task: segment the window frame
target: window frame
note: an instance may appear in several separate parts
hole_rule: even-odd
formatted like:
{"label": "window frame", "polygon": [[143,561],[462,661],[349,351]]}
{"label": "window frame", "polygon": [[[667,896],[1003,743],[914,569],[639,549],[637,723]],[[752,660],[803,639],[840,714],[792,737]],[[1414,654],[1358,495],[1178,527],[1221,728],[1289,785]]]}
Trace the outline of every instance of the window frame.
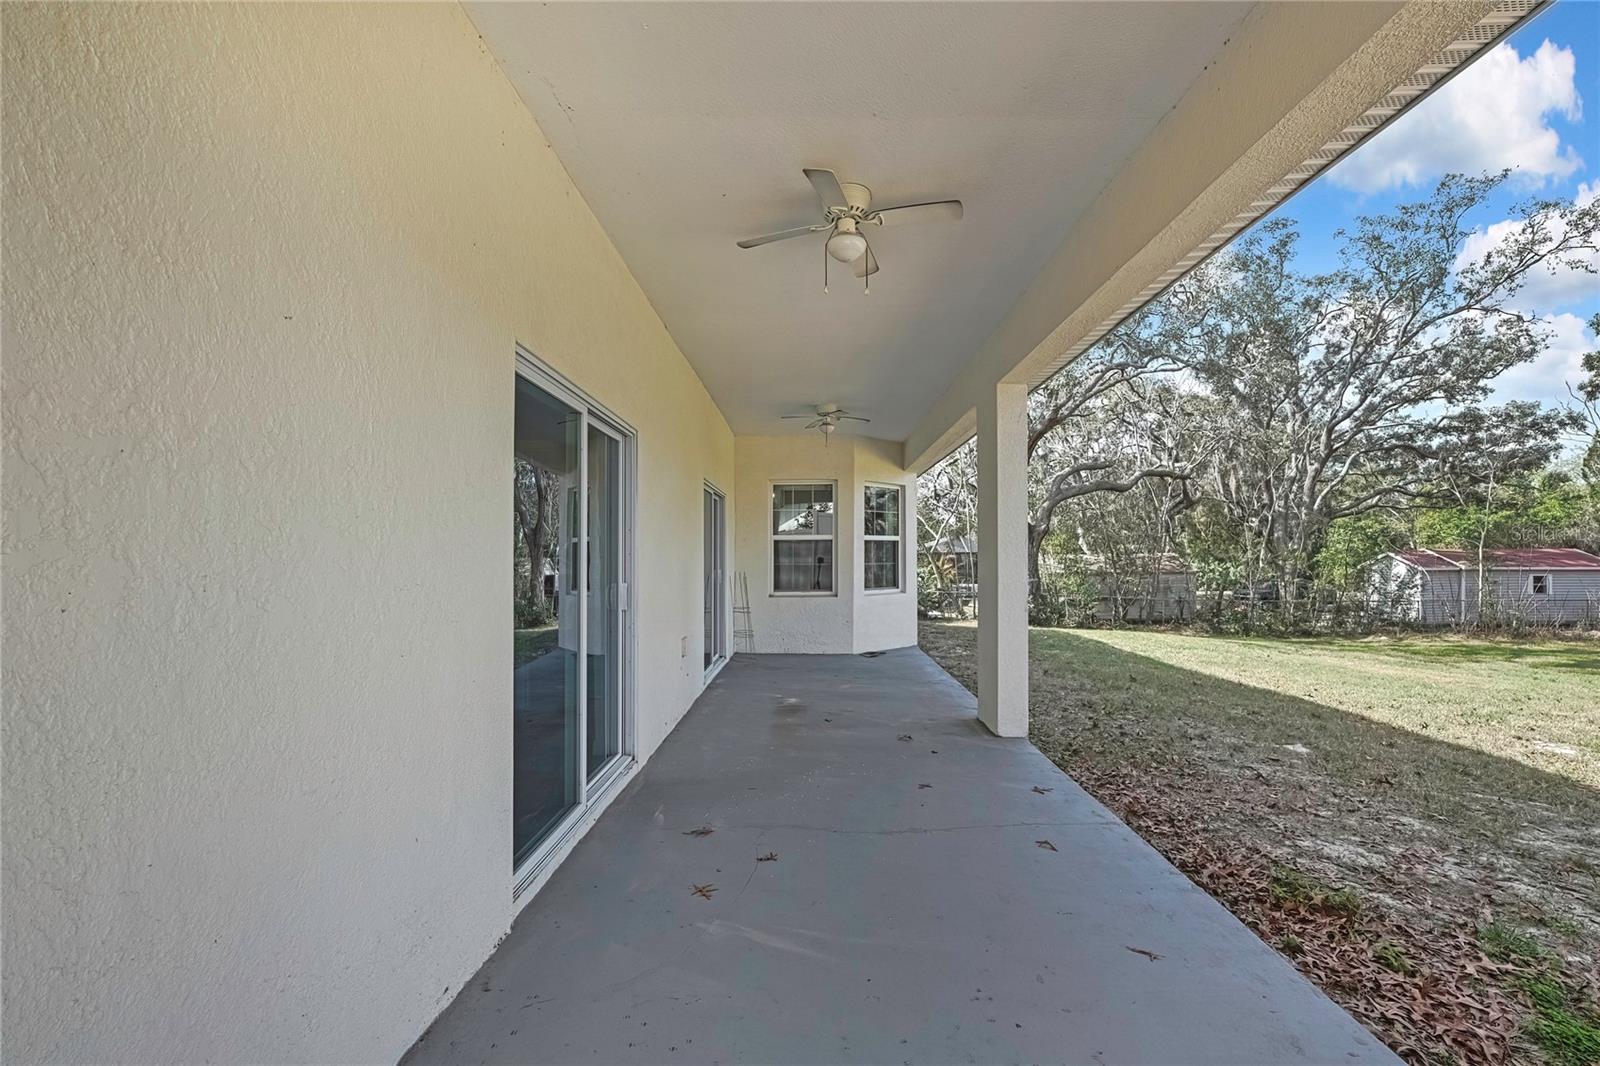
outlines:
{"label": "window frame", "polygon": [[[530,349],[520,343],[515,346],[515,373],[580,413],[578,538],[566,538],[572,550],[588,541],[588,507],[580,505],[588,495],[588,465],[584,457],[590,427],[597,427],[620,442],[622,466],[619,498],[618,601],[621,617],[619,648],[624,660],[619,681],[621,702],[617,754],[593,774],[587,772],[587,723],[578,729],[578,801],[521,863],[512,866],[511,899],[513,916],[528,904],[596,818],[611,804],[638,766],[637,677],[638,644],[636,627],[635,576],[639,482],[639,446],[637,429],[537,357]],[[577,595],[576,582],[571,592],[576,608],[581,650],[587,655],[589,620],[588,595]],[[578,706],[588,707],[587,676],[579,671]],[[581,566],[586,585],[590,559],[586,550]]]}
{"label": "window frame", "polygon": [[[768,541],[767,560],[769,597],[838,597],[838,538],[840,511],[838,481],[826,478],[812,479],[789,479],[768,481],[767,509]],[[833,520],[832,532],[828,534],[781,534],[776,531],[776,496],[779,489],[825,485],[830,488]],[[780,590],[776,588],[777,570],[777,543],[796,541],[828,541],[831,545],[830,559],[829,590]]]}
{"label": "window frame", "polygon": [[[1526,587],[1528,595],[1539,596],[1548,596],[1552,594],[1552,581],[1551,574],[1547,572],[1529,573]],[[1543,592],[1536,588],[1536,584],[1541,578],[1544,583]]]}
{"label": "window frame", "polygon": [[576,485],[566,491],[562,504],[563,509],[562,524],[567,529],[563,569],[570,577],[570,587],[563,589],[564,594],[578,596],[580,537],[584,538],[581,542],[585,548],[583,557],[587,565],[587,536],[586,523],[580,523],[578,519],[582,490]]}
{"label": "window frame", "polygon": [[[905,540],[906,528],[906,490],[904,485],[885,482],[866,481],[862,483],[861,501],[862,579],[862,593],[870,595],[897,594],[906,592]],[[897,529],[897,534],[866,534],[867,496],[872,489],[887,489],[895,492]],[[866,546],[870,542],[896,543],[896,585],[873,589],[867,585],[867,568],[869,563]]]}
{"label": "window frame", "polygon": [[719,522],[713,537],[718,556],[717,579],[721,592],[721,602],[715,623],[718,645],[716,658],[703,668],[702,683],[708,683],[726,664],[732,656],[731,593],[728,580],[728,558],[730,541],[727,494],[709,480],[702,480],[702,508],[708,495],[715,497]]}

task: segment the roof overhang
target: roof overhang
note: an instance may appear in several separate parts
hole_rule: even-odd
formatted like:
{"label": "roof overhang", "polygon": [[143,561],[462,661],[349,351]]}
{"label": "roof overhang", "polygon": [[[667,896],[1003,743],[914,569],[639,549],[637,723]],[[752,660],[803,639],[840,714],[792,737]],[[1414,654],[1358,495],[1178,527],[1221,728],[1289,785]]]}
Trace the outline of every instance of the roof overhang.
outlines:
{"label": "roof overhang", "polygon": [[1468,3],[1264,3],[1255,8],[1217,63],[1207,71],[1074,228],[1023,298],[905,442],[906,466],[924,471],[974,434],[978,399],[1000,382],[1038,384],[1084,351],[1188,269],[1204,259],[1544,6],[1544,0]]}
{"label": "roof overhang", "polygon": [[[781,417],[829,401],[873,417],[867,433],[902,443],[905,466],[925,470],[973,433],[977,403],[999,383],[1039,383],[1190,266],[1209,254],[1540,6],[1534,1],[1317,3],[1214,4],[467,4],[475,23],[679,345],[739,435],[794,431]],[[884,232],[872,296],[864,299],[846,273],[823,295],[821,241],[804,238],[745,251],[734,240],[809,222],[817,202],[798,171],[819,165],[874,186],[874,205],[953,196],[967,201],[963,223]]]}

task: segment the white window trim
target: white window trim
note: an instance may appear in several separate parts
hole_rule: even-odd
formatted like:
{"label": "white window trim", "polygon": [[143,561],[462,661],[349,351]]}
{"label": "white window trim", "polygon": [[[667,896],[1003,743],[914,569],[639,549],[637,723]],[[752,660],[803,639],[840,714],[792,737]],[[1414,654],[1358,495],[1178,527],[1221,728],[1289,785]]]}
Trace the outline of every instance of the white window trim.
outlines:
{"label": "white window trim", "polygon": [[[1550,573],[1546,572],[1530,573],[1527,578],[1526,587],[1527,594],[1538,596],[1547,596],[1552,594],[1552,578]],[[1536,578],[1543,578],[1545,583],[1545,589],[1542,593],[1535,590],[1534,586]]]}
{"label": "white window trim", "polygon": [[[580,591],[577,586],[579,570],[580,528],[582,524],[578,520],[580,488],[575,486],[568,489],[564,495],[561,505],[563,511],[561,524],[567,531],[565,539],[565,555],[562,561],[562,570],[570,576],[570,587],[563,590],[567,595],[576,596]],[[587,558],[587,540],[583,544],[585,560]]]}
{"label": "white window trim", "polygon": [[[789,478],[769,481],[766,505],[768,532],[767,568],[769,597],[776,598],[807,597],[836,597],[838,593],[838,536],[841,505],[837,480]],[[833,514],[833,532],[827,535],[778,534],[773,527],[774,501],[776,491],[780,486],[827,485],[832,488]],[[804,540],[832,542],[830,590],[781,591],[776,589],[776,544],[781,541],[791,542]]]}
{"label": "white window trim", "polygon": [[[863,546],[862,553],[862,587],[864,595],[888,595],[903,594],[906,590],[906,518],[905,509],[906,493],[905,486],[899,484],[867,481],[863,483],[861,495],[861,518],[860,527]],[[867,490],[873,488],[893,489],[898,497],[897,520],[900,532],[895,535],[869,535],[865,533],[866,499]],[[891,587],[879,588],[866,588],[867,553],[865,547],[866,542],[897,542],[897,584]]]}

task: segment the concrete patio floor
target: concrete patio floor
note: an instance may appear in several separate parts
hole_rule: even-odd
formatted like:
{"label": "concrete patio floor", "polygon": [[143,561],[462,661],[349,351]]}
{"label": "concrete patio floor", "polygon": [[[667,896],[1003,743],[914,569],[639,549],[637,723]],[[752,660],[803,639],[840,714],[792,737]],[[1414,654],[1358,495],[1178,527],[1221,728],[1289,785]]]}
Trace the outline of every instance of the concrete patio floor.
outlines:
{"label": "concrete patio floor", "polygon": [[406,1057],[406,1063],[761,1062],[1395,1063],[1384,1046],[1024,741],[994,738],[976,720],[974,699],[920,651],[907,649],[876,656],[737,656],[519,918],[500,948]]}

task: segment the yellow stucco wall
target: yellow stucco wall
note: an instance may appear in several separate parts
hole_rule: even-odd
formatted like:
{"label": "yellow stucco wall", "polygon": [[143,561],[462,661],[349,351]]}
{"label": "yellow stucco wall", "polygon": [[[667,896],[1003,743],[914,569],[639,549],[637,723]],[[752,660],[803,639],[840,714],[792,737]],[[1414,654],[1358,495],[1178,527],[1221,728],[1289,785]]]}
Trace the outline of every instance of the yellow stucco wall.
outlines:
{"label": "yellow stucco wall", "polygon": [[733,483],[734,442],[728,428],[466,18],[455,5],[4,5],[4,88],[4,1040],[11,1061],[393,1060],[488,954],[510,920],[511,685],[510,476],[514,345],[522,343],[639,430],[637,600],[640,747],[652,751],[699,692],[701,479]]}

